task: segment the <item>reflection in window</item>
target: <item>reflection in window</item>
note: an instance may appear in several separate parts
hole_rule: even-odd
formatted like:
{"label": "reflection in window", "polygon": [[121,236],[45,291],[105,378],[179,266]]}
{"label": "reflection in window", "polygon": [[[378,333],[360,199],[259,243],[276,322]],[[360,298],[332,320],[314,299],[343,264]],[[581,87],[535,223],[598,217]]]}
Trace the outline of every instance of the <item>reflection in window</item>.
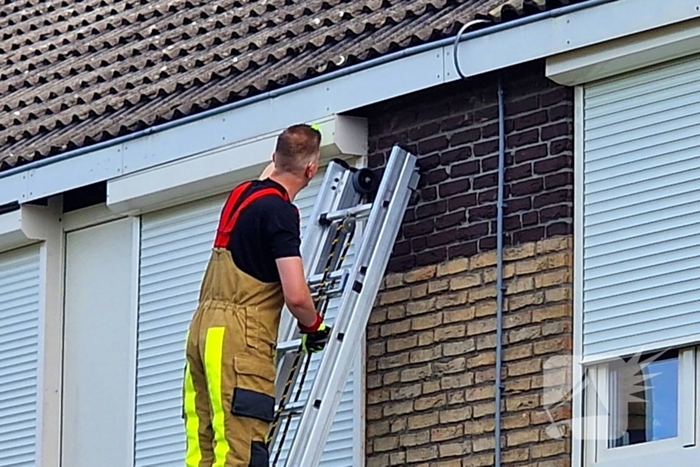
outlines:
{"label": "reflection in window", "polygon": [[610,366],[610,432],[609,447],[613,448],[672,438],[678,436],[679,373],[679,361],[677,352],[668,352],[662,355],[654,355],[640,359],[634,358],[619,361]]}

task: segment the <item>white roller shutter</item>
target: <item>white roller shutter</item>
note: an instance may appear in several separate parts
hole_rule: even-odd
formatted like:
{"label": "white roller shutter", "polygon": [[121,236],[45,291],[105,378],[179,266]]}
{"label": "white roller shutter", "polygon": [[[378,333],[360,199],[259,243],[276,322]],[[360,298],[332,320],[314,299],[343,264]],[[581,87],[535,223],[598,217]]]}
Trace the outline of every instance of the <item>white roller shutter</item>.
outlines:
{"label": "white roller shutter", "polygon": [[608,355],[620,355],[698,341],[700,337],[700,59],[694,58],[586,86],[584,93],[584,247],[583,340],[585,359],[592,360]]}
{"label": "white roller shutter", "polygon": [[[200,285],[209,257],[220,212],[227,196],[223,196],[154,214],[144,216],[142,223],[141,279],[138,339],[135,466],[181,467],[185,456],[185,440],[181,396],[186,332],[193,312],[196,308]],[[346,387],[341,406],[324,454],[323,466],[344,466],[355,465],[352,447],[364,434],[352,430],[361,414],[353,411],[353,405],[356,401],[351,380]],[[300,208],[304,229],[323,174],[319,173],[317,177],[299,196],[295,202]],[[308,380],[313,376],[313,365]]]}
{"label": "white roller shutter", "polygon": [[37,399],[39,295],[40,272],[39,262],[39,246],[34,246],[6,253],[0,254],[0,467],[31,467],[35,466]]}

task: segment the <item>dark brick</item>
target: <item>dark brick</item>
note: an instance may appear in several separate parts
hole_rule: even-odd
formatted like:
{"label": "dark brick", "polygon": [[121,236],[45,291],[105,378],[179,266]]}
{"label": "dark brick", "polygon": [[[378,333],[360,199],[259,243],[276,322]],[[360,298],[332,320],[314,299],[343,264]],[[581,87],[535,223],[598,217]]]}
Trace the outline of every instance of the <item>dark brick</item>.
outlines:
{"label": "dark brick", "polygon": [[404,214],[403,221],[403,223],[407,223],[411,222],[415,220],[415,209],[407,209]]}
{"label": "dark brick", "polygon": [[514,120],[514,128],[516,131],[541,125],[548,121],[548,115],[546,110],[542,110],[526,115],[515,117]]}
{"label": "dark brick", "polygon": [[522,243],[535,242],[540,240],[544,238],[545,234],[545,227],[541,226],[522,230],[514,233],[514,243],[518,244]]}
{"label": "dark brick", "polygon": [[387,265],[387,272],[395,273],[410,270],[416,266],[416,260],[415,256],[406,256],[402,257],[394,257],[390,259]]}
{"label": "dark brick", "polygon": [[451,196],[455,194],[467,192],[470,188],[470,183],[468,179],[464,178],[449,182],[442,183],[439,187],[439,194],[442,198]]}
{"label": "dark brick", "polygon": [[440,156],[440,161],[443,165],[447,165],[459,161],[465,160],[471,156],[472,152],[470,147],[463,147],[458,149],[454,149],[447,151],[442,152]]}
{"label": "dark brick", "polygon": [[496,236],[492,236],[490,237],[486,237],[479,239],[478,244],[479,250],[483,251],[487,251],[495,249],[497,245],[497,238]]}
{"label": "dark brick", "polygon": [[410,240],[411,244],[411,247],[413,251],[417,251],[421,250],[426,247],[427,243],[427,237],[415,237]]}
{"label": "dark brick", "polygon": [[435,225],[438,230],[454,226],[463,223],[466,219],[466,215],[465,211],[461,211],[453,213],[444,215],[438,217],[435,221]]}
{"label": "dark brick", "polygon": [[498,181],[498,173],[491,173],[474,178],[473,188],[477,190],[492,187],[497,185]]}
{"label": "dark brick", "polygon": [[444,181],[449,178],[447,171],[443,168],[438,168],[426,174],[426,180],[429,185],[434,185]]}
{"label": "dark brick", "polygon": [[572,185],[573,183],[573,171],[568,171],[566,172],[562,172],[549,175],[545,177],[545,190],[549,190],[557,187]]}
{"label": "dark brick", "polygon": [[538,96],[534,95],[521,99],[516,100],[505,104],[505,112],[507,116],[510,116],[532,111],[538,109],[539,102]]}
{"label": "dark brick", "polygon": [[449,117],[443,120],[440,124],[439,131],[443,132],[447,131],[451,131],[457,129],[461,127],[465,124],[465,119],[463,115],[453,117]]}
{"label": "dark brick", "polygon": [[451,136],[450,141],[450,146],[458,146],[463,144],[470,143],[480,140],[481,130],[478,128],[471,128],[464,131],[455,134]]}
{"label": "dark brick", "polygon": [[404,236],[407,238],[411,238],[419,235],[423,235],[434,232],[434,219],[430,218],[416,223],[405,225],[403,228]]}
{"label": "dark brick", "polygon": [[559,170],[567,168],[572,168],[573,164],[573,157],[566,155],[562,155],[564,156],[550,157],[534,163],[534,172],[537,174],[544,174],[558,171]]}
{"label": "dark brick", "polygon": [[530,179],[515,183],[511,185],[511,194],[514,196],[521,196],[533,194],[538,193],[543,189],[543,178],[537,178],[535,179]]}
{"label": "dark brick", "polygon": [[490,157],[483,158],[481,162],[482,172],[487,172],[492,170],[496,170],[498,167],[498,163],[499,157],[497,156],[490,156]]}
{"label": "dark brick", "polygon": [[475,110],[473,113],[474,123],[482,123],[489,120],[494,120],[498,118],[498,106],[493,106],[489,107]]}
{"label": "dark brick", "polygon": [[495,153],[497,153],[499,148],[499,142],[497,139],[486,141],[478,143],[474,146],[474,155],[478,157]]}
{"label": "dark brick", "polygon": [[572,139],[567,138],[567,139],[556,140],[550,142],[550,155],[557,155],[566,152],[571,153],[573,146]]}
{"label": "dark brick", "polygon": [[535,196],[533,203],[533,207],[536,209],[546,206],[550,206],[556,204],[569,202],[573,202],[572,189],[560,189],[555,191],[550,192],[546,192]]}
{"label": "dark brick", "polygon": [[535,225],[539,223],[539,217],[537,211],[531,211],[523,214],[522,215],[522,225],[523,227],[527,227]]}
{"label": "dark brick", "polygon": [[521,216],[517,214],[510,216],[504,218],[504,228],[509,231],[520,229],[522,227],[521,220]]}
{"label": "dark brick", "polygon": [[506,136],[506,144],[508,148],[515,148],[530,145],[539,142],[539,129],[535,128],[530,130]]}
{"label": "dark brick", "polygon": [[532,169],[531,164],[522,164],[515,166],[506,168],[505,174],[505,178],[506,182],[523,179],[532,176]]}
{"label": "dark brick", "polygon": [[433,250],[430,250],[417,254],[416,257],[415,265],[420,267],[437,263],[441,262],[446,260],[447,256],[447,249],[444,247]]}
{"label": "dark brick", "polygon": [[532,160],[537,159],[543,158],[547,156],[547,144],[541,144],[539,145],[530,147],[522,149],[516,151],[514,155],[514,159],[516,163],[520,163]]}
{"label": "dark brick", "polygon": [[469,209],[469,222],[476,222],[482,220],[486,220],[491,219],[496,217],[497,209],[495,203],[490,205],[485,205],[476,207]]}
{"label": "dark brick", "polygon": [[422,219],[431,216],[435,216],[442,213],[446,212],[447,208],[447,204],[446,200],[441,200],[421,205],[416,208],[416,219]]}
{"label": "dark brick", "polygon": [[448,255],[449,259],[454,259],[459,257],[475,255],[478,251],[478,246],[477,241],[472,241],[470,242],[465,242],[454,245],[449,247],[448,251]]}
{"label": "dark brick", "polygon": [[546,233],[547,237],[550,237],[562,235],[571,235],[573,232],[573,228],[572,224],[565,222],[560,222],[553,224],[549,225],[546,229]]}
{"label": "dark brick", "polygon": [[478,203],[481,204],[497,201],[498,189],[494,188],[486,191],[480,192],[478,196]]}
{"label": "dark brick", "polygon": [[523,198],[510,199],[506,201],[504,211],[506,215],[521,211],[523,211],[531,209],[531,197],[521,197]]}
{"label": "dark brick", "polygon": [[548,111],[550,121],[555,121],[565,119],[573,119],[573,105],[569,103],[550,108]]}
{"label": "dark brick", "polygon": [[428,156],[420,157],[417,162],[418,167],[423,171],[426,172],[433,169],[437,168],[440,164],[440,158],[438,154],[434,154]]}
{"label": "dark brick", "polygon": [[571,128],[569,122],[562,122],[547,126],[541,128],[541,141],[548,141],[559,137],[568,136],[572,134]]}
{"label": "dark brick", "polygon": [[421,201],[426,202],[433,201],[437,199],[437,190],[435,186],[428,186],[430,187],[423,188],[420,193],[420,195]]}
{"label": "dark brick", "polygon": [[448,147],[448,141],[447,136],[441,135],[418,143],[418,153],[428,153],[444,149]]}
{"label": "dark brick", "polygon": [[479,173],[479,164],[478,160],[472,160],[458,164],[453,165],[450,170],[450,175],[453,177],[458,177],[471,175]]}
{"label": "dark brick", "polygon": [[412,140],[419,140],[435,134],[439,132],[440,126],[439,122],[429,123],[430,124],[421,125],[412,129],[408,133],[408,138]]}
{"label": "dark brick", "polygon": [[490,124],[489,124],[485,126],[481,129],[481,134],[484,139],[488,138],[497,137],[499,134],[499,127],[498,122]]}
{"label": "dark brick", "polygon": [[392,255],[396,256],[400,256],[408,254],[411,252],[411,245],[409,241],[403,241],[401,242],[397,242],[395,243],[393,248]]}
{"label": "dark brick", "polygon": [[459,229],[458,236],[460,239],[469,240],[477,239],[489,233],[489,222],[482,222],[480,223],[472,224],[464,228]]}
{"label": "dark brick", "polygon": [[374,153],[376,154],[371,154],[368,158],[368,164],[369,168],[374,168],[382,166],[385,164],[385,160],[384,155],[383,153]]}
{"label": "dark brick", "polygon": [[393,145],[397,142],[401,141],[405,141],[406,139],[405,133],[396,133],[382,137],[378,141],[377,146],[379,150],[387,150],[391,149]]}
{"label": "dark brick", "polygon": [[427,247],[432,248],[453,243],[457,240],[457,235],[458,229],[455,228],[450,230],[442,231],[429,236],[426,238],[427,242]]}
{"label": "dark brick", "polygon": [[543,107],[549,107],[560,103],[564,101],[570,102],[571,100],[570,94],[567,88],[563,87],[559,87],[544,93],[540,95],[540,102]]}
{"label": "dark brick", "polygon": [[450,198],[448,202],[448,210],[451,211],[458,209],[474,206],[477,204],[477,194],[473,193],[466,194]]}
{"label": "dark brick", "polygon": [[541,209],[539,213],[540,222],[545,223],[556,220],[564,218],[572,218],[572,206],[563,204],[562,205],[552,206],[545,208]]}

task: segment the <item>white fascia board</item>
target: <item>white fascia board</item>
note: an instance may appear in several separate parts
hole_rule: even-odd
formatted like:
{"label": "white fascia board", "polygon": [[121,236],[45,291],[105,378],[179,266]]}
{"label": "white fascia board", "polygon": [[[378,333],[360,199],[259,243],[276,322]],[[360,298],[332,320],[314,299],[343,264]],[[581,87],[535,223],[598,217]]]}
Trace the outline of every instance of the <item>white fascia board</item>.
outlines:
{"label": "white fascia board", "polygon": [[[452,45],[446,45],[381,64],[281,95],[272,94],[267,99],[141,137],[137,139],[12,175],[1,180],[0,205],[17,201],[24,202],[49,196],[92,183],[104,181],[213,150],[224,144],[234,144],[278,131],[296,122],[312,122],[369,105],[460,79],[454,67]],[[568,52],[608,41],[700,17],[697,3],[686,0],[617,0],[612,2],[551,17],[479,37],[461,43],[458,51],[460,67],[464,75],[469,77],[530,61]]]}
{"label": "white fascia board", "polygon": [[547,61],[546,73],[548,77],[559,84],[572,86],[602,79],[698,53],[700,49],[700,19],[697,18],[669,26],[566,53],[549,57]]}
{"label": "white fascia board", "polygon": [[[107,206],[115,213],[134,215],[168,207],[223,192],[244,179],[256,178],[270,162],[279,132],[274,132],[245,141],[221,146],[213,150],[149,168],[107,181]],[[322,135],[321,158],[327,160],[335,157],[350,158],[366,156],[368,148],[367,121],[360,117],[334,116],[317,122]]]}
{"label": "white fascia board", "polygon": [[46,240],[47,234],[51,227],[49,223],[56,222],[54,217],[50,215],[49,209],[45,207],[30,205],[21,205],[19,209],[0,215],[0,251],[6,251],[34,243]]}

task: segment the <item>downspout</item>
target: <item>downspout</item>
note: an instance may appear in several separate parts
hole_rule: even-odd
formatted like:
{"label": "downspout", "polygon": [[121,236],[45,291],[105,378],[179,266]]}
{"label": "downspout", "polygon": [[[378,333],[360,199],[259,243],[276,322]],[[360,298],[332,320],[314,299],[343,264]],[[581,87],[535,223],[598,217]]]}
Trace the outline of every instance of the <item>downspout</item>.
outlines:
{"label": "downspout", "polygon": [[[496,357],[495,380],[495,424],[494,441],[495,458],[494,467],[501,467],[502,460],[501,447],[502,415],[501,411],[502,393],[504,388],[502,380],[503,355],[503,302],[505,287],[503,283],[503,242],[505,166],[505,118],[502,74],[499,70],[497,80],[498,111],[499,145],[498,169],[497,208],[497,277],[496,281],[497,295],[496,330]],[[456,70],[462,79],[466,79],[460,68],[458,58],[458,46],[462,35],[470,26],[482,23],[489,23],[485,20],[474,20],[464,25],[460,30],[455,40],[453,57]]]}

